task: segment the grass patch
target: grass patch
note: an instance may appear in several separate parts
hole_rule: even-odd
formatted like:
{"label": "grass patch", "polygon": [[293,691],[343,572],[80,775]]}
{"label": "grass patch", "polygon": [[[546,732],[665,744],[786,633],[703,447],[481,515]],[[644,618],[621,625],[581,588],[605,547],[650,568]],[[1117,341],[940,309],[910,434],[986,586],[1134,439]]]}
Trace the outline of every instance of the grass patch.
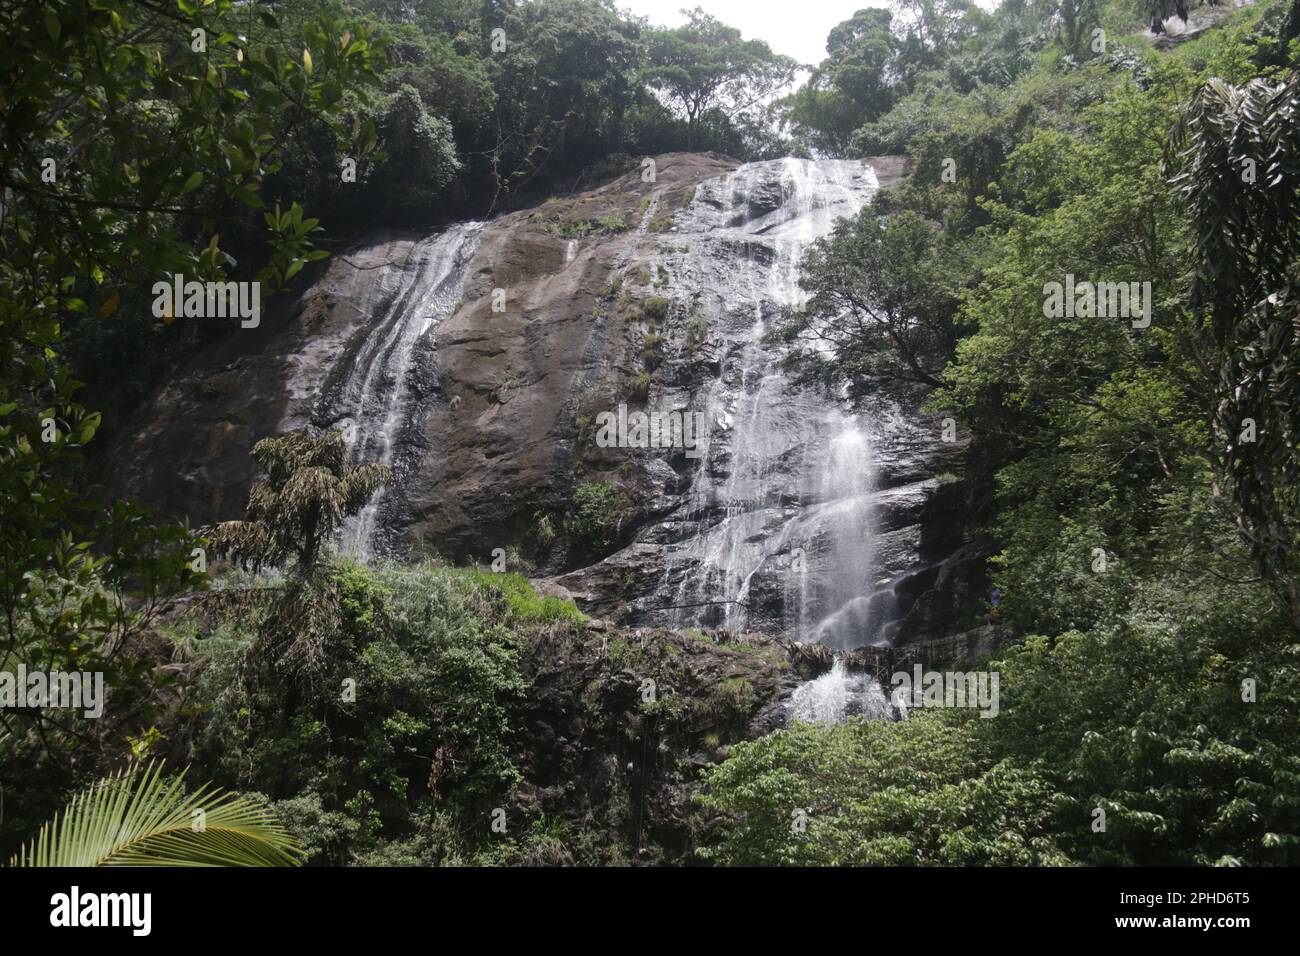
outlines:
{"label": "grass patch", "polygon": [[477,588],[493,592],[500,595],[505,599],[513,619],[522,623],[542,623],[561,622],[584,624],[590,619],[570,601],[554,596],[542,596],[532,587],[523,575],[516,573],[498,573],[475,568],[454,569],[455,576]]}
{"label": "grass patch", "polygon": [[629,389],[628,394],[629,398],[634,401],[645,402],[648,398],[649,391],[652,378],[651,373],[647,371],[631,377],[628,381],[628,385]]}
{"label": "grass patch", "polygon": [[582,219],[571,222],[552,222],[547,225],[547,232],[556,237],[566,239],[580,239],[588,236],[614,234],[626,231],[630,227],[620,214],[612,214],[599,220]]}

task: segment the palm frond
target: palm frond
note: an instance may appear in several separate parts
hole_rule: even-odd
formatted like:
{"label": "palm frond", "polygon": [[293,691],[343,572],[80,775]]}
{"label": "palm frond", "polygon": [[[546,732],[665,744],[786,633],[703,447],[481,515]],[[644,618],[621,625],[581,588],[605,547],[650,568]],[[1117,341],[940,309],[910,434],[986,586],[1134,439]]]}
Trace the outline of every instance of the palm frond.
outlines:
{"label": "palm frond", "polygon": [[189,795],[183,783],[185,772],[173,777],[162,776],[162,762],[142,768],[136,764],[82,792],[11,859],[11,866],[34,867],[100,866],[299,866],[303,850],[270,811],[241,796],[203,786]]}
{"label": "palm frond", "polygon": [[341,430],[332,430],[323,434],[308,450],[308,459],[305,463],[310,466],[327,468],[335,477],[341,475],[347,457],[345,436]]}
{"label": "palm frond", "polygon": [[283,565],[296,558],[301,573],[310,576],[318,562],[322,547],[329,542],[347,517],[360,511],[376,488],[394,482],[392,469],[375,463],[346,467],[347,447],[342,431],[329,431],[315,438],[303,430],[259,440],[251,453],[265,475],[250,487],[246,522],[229,521],[202,529],[217,552],[256,565]]}
{"label": "palm frond", "polygon": [[343,509],[346,514],[353,514],[362,508],[371,494],[381,486],[391,485],[395,479],[392,469],[386,465],[378,463],[364,463],[350,469],[340,482],[340,492],[343,502]]}
{"label": "palm frond", "polygon": [[338,478],[327,469],[315,466],[298,468],[284,483],[279,496],[280,513],[295,522],[299,528],[310,521],[322,517],[328,518],[331,527],[341,520],[341,497],[338,490]]}
{"label": "palm frond", "polygon": [[260,522],[235,520],[202,527],[199,532],[200,536],[207,539],[212,552],[219,555],[235,555],[242,559],[256,564],[273,563],[279,556],[276,542],[268,528]]}

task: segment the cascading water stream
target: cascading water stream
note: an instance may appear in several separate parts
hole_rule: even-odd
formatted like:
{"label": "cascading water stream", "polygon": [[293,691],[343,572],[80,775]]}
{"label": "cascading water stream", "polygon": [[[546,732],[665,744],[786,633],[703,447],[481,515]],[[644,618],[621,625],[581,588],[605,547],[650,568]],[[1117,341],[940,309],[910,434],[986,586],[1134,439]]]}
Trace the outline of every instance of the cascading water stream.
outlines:
{"label": "cascading water stream", "polygon": [[842,659],[837,659],[830,670],[817,678],[800,685],[791,697],[788,709],[793,719],[809,722],[828,724],[840,723],[848,716],[860,716],[871,719],[888,719],[892,713],[890,703],[879,684],[864,673],[849,671]]}
{"label": "cascading water stream", "polygon": [[[678,217],[676,234],[692,240],[691,256],[668,264],[680,283],[715,297],[698,304],[720,328],[725,350],[719,374],[703,403],[710,429],[703,463],[695,472],[678,538],[671,543],[660,595],[671,596],[668,623],[676,627],[717,626],[740,630],[753,625],[754,590],[780,590],[781,620],[757,622],[803,641],[818,641],[840,650],[878,642],[889,608],[875,580],[871,495],[874,489],[872,423],[834,399],[794,387],[779,366],[785,350],[765,339],[784,310],[802,308],[807,296],[799,284],[800,262],[812,243],[830,232],[839,218],[856,214],[877,188],[873,172],[862,163],[789,159],[743,166],[721,179],[700,184],[691,207]],[[800,689],[791,708],[801,719],[836,720],[853,711],[877,717],[889,712],[879,687],[863,674],[850,674],[839,661],[833,670]]]}
{"label": "cascading water stream", "polygon": [[[842,650],[878,642],[889,611],[875,566],[872,495],[875,489],[874,441],[883,418],[852,409],[846,402],[794,386],[780,367],[786,348],[766,338],[785,310],[801,308],[807,296],[799,284],[801,260],[812,244],[868,202],[878,183],[865,163],[788,159],[747,165],[698,186],[691,205],[676,217],[672,241],[657,252],[679,301],[689,301],[720,346],[716,379],[692,404],[705,413],[707,434],[685,503],[664,526],[664,578],[647,605],[665,607],[659,620],[675,627],[721,626],[736,630],[755,627]],[[357,460],[384,462],[397,472],[398,490],[376,496],[344,529],[345,547],[365,557],[386,551],[386,537],[398,524],[405,465],[416,453],[432,375],[431,333],[454,309],[483,224],[467,222],[414,245],[409,263],[392,272],[401,286],[381,298],[388,303],[332,393],[324,419],[346,427]],[[800,690],[791,706],[795,716],[832,721],[854,712],[880,717],[873,680],[837,667]],[[564,250],[565,266],[574,261],[578,247],[571,241]]]}
{"label": "cascading water stream", "polygon": [[711,427],[704,465],[695,471],[682,536],[667,564],[674,610],[669,623],[677,626],[714,625],[740,629],[751,624],[747,600],[758,577],[780,573],[787,586],[782,631],[842,648],[870,643],[875,625],[862,617],[872,588],[870,505],[873,469],[869,428],[835,400],[793,387],[779,366],[784,351],[764,339],[783,310],[802,307],[807,295],[799,285],[800,261],[812,242],[828,234],[839,218],[857,213],[877,187],[873,172],[860,162],[789,160],[744,165],[728,176],[700,185],[691,208],[679,220],[678,231],[696,242],[689,261],[673,264],[688,287],[716,290],[717,301],[703,306],[720,322],[728,353],[703,405]]}
{"label": "cascading water stream", "polygon": [[[394,467],[399,488],[404,476],[400,450],[406,436],[418,429],[424,406],[412,386],[428,365],[419,352],[439,323],[453,313],[461,294],[467,264],[477,247],[484,223],[468,222],[452,226],[444,232],[414,244],[407,267],[392,272],[402,284],[371,331],[334,394],[333,406],[344,414],[337,424],[344,427],[355,461],[378,462]],[[343,530],[343,549],[366,559],[383,545],[378,540],[383,510],[393,497],[393,487],[373,496],[360,514],[349,520]]]}

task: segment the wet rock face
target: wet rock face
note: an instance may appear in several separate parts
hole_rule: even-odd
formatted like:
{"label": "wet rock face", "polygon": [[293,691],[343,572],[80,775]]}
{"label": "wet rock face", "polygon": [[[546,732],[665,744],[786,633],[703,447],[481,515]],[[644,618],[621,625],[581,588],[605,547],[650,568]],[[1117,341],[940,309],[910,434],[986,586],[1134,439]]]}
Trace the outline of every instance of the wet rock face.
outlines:
{"label": "wet rock face", "polygon": [[[906,395],[881,395],[859,409],[791,387],[780,372],[781,349],[764,339],[783,310],[801,305],[797,263],[808,246],[902,173],[897,159],[845,162],[785,160],[743,166],[711,153],[657,156],[653,182],[634,171],[597,189],[479,224],[461,224],[431,237],[382,232],[337,259],[299,299],[195,361],[162,390],[118,448],[109,491],[199,523],[241,516],[254,469],[247,452],[260,437],[297,427],[345,428],[361,458],[391,463],[399,481],[346,530],[346,545],[369,554],[436,551],[456,560],[490,561],[496,548],[512,549],[591,613],[632,625],[745,629],[843,647],[918,640],[970,626],[982,562],[961,549],[961,445],[939,442],[940,427]],[[696,449],[610,447],[598,440],[601,415],[629,412],[698,414],[704,430]],[[592,483],[608,488],[600,549],[579,541],[572,518],[576,490]]]}
{"label": "wet rock face", "polygon": [[[537,502],[567,503],[568,486],[550,487],[575,461],[573,393],[637,372],[641,341],[616,314],[593,323],[594,302],[611,278],[663,229],[696,183],[735,168],[736,162],[717,155],[671,154],[656,158],[656,182],[642,182],[639,170],[590,192],[503,217],[486,226],[465,223],[431,235],[382,230],[330,260],[322,275],[296,299],[275,302],[258,329],[238,331],[191,360],[138,412],[108,457],[115,463],[104,482],[105,496],[132,498],[167,516],[188,516],[194,524],[242,516],[255,468],[247,453],[258,439],[297,427],[345,427],[370,459],[389,454],[403,482],[381,507],[376,550],[422,547],[462,557],[479,556],[484,542],[512,543]],[[505,290],[505,310],[493,311],[493,289]],[[384,428],[393,410],[398,413],[393,429]]]}
{"label": "wet rock face", "polygon": [[[410,484],[408,541],[427,541],[457,558],[485,559],[494,547],[531,544],[540,515],[559,525],[579,481],[615,480],[635,506],[624,518],[625,529],[673,506],[663,496],[676,494],[686,462],[652,456],[629,456],[626,449],[601,449],[594,443],[596,415],[623,402],[641,404],[633,381],[645,368],[646,321],[638,304],[661,295],[662,279],[649,270],[659,244],[673,242],[673,218],[699,183],[726,173],[736,163],[713,155],[673,154],[656,158],[655,182],[644,182],[639,170],[591,192],[504,217],[488,226],[465,279],[463,306],[437,329],[438,373],[442,394],[461,399],[457,408],[442,402],[431,408],[425,429],[428,450],[419,467],[421,479]],[[564,551],[534,554],[556,570],[574,558]],[[683,367],[668,358],[664,371],[683,372]]]}
{"label": "wet rock face", "polygon": [[[942,443],[940,423],[920,413],[913,396],[881,395],[859,408],[793,388],[779,370],[783,349],[766,339],[775,318],[804,301],[797,266],[808,245],[867,202],[878,182],[870,164],[782,161],[750,165],[701,184],[644,264],[630,263],[627,271],[658,276],[653,294],[668,303],[653,331],[672,342],[690,340],[692,326],[707,345],[704,363],[691,348],[667,346],[667,361],[652,373],[646,404],[700,411],[709,424],[706,453],[692,466],[662,454],[679,478],[660,482],[645,455],[621,450],[619,471],[592,456],[578,458],[584,472],[604,464],[604,476],[634,490],[627,545],[604,560],[557,577],[582,605],[623,622],[752,629],[841,648],[926,638],[929,628],[963,624],[964,605],[907,616],[934,582],[947,555],[962,544],[959,500],[962,443]],[[898,167],[880,163],[893,176]]]}
{"label": "wet rock face", "polygon": [[256,440],[316,422],[314,413],[335,382],[344,376],[371,333],[374,322],[396,303],[410,284],[412,251],[427,237],[382,230],[332,262],[322,276],[294,301],[274,303],[259,328],[234,332],[184,365],[130,421],[107,458],[115,464],[105,480],[105,496],[132,499],[168,517],[189,517],[192,524],[242,517],[256,468],[248,454]]}

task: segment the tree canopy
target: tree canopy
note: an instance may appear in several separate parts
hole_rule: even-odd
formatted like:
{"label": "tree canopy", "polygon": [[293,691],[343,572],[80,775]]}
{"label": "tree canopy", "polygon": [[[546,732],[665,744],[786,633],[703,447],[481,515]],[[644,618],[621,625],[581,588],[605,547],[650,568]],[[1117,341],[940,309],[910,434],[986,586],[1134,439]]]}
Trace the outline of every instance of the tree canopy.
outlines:
{"label": "tree canopy", "polygon": [[688,13],[688,23],[675,29],[650,31],[646,37],[648,63],[641,74],[651,88],[661,92],[685,114],[687,121],[686,148],[695,148],[696,128],[702,116],[711,109],[719,109],[728,117],[760,104],[793,80],[797,66],[793,59],[773,53],[765,42],[757,40],[744,41],[739,31],[722,23],[698,7]]}

